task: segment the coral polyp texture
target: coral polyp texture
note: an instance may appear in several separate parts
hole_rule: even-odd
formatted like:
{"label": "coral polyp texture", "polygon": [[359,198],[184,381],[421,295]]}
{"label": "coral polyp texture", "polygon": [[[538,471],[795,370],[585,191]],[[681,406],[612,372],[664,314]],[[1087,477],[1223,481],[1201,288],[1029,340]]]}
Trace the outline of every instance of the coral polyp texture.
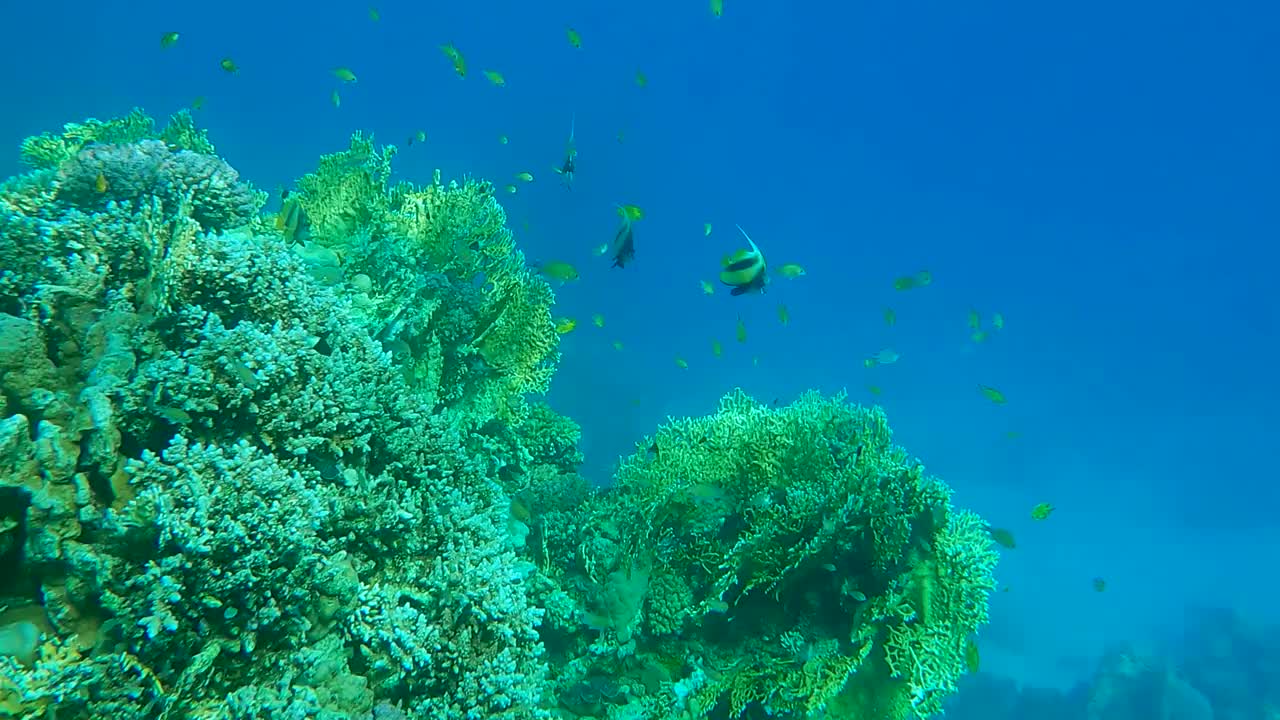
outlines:
{"label": "coral polyp texture", "polygon": [[551,288],[527,266],[488,183],[388,183],[395,151],[359,134],[297,183],[278,211],[264,213],[265,195],[240,178],[184,113],[162,128],[137,110],[124,119],[73,124],[22,144],[31,171],[0,186],[0,719],[153,718],[416,718],[443,719],[808,717],[816,713],[869,720],[927,717],[954,688],[969,638],[985,620],[995,555],[980,519],[951,505],[949,490],[892,442],[882,413],[810,394],[788,407],[769,409],[734,391],[710,417],[673,421],[642,442],[605,490],[578,475],[580,427],[542,402],[559,360]]}

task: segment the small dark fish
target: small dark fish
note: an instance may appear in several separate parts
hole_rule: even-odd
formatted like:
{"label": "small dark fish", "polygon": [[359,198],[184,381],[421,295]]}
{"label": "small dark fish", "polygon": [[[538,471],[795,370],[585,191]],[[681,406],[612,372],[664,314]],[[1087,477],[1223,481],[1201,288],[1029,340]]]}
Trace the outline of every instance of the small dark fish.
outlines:
{"label": "small dark fish", "polygon": [[1011,531],[1003,528],[989,527],[989,533],[994,542],[1007,549],[1016,549],[1016,542],[1014,536]]}
{"label": "small dark fish", "polygon": [[634,259],[635,253],[633,228],[631,219],[624,214],[622,224],[616,234],[613,242],[609,249],[609,254],[613,260],[612,267],[623,268]]}
{"label": "small dark fish", "polygon": [[1107,584],[1104,578],[1099,577],[1095,577],[1092,581],[1092,585],[1093,589],[1097,592],[1105,592]]}

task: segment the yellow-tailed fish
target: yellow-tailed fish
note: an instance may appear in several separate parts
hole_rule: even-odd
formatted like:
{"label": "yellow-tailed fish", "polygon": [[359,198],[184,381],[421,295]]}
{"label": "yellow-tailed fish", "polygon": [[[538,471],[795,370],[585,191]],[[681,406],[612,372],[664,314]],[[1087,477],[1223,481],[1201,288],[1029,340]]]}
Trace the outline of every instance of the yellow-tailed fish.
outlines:
{"label": "yellow-tailed fish", "polygon": [[535,179],[532,173],[526,171],[516,174],[516,179],[526,182],[531,182]]}
{"label": "yellow-tailed fish", "polygon": [[357,78],[353,71],[346,67],[339,67],[332,70],[334,77],[345,83],[357,83]]}
{"label": "yellow-tailed fish", "polygon": [[492,84],[498,87],[505,87],[505,77],[500,73],[493,70],[486,70],[482,72]]}
{"label": "yellow-tailed fish", "polygon": [[1005,395],[996,388],[979,384],[978,389],[983,396],[990,401],[998,405],[1004,405],[1007,401]]}
{"label": "yellow-tailed fish", "polygon": [[599,313],[592,314],[592,321],[595,326],[599,328],[605,327],[605,319],[603,315]]}
{"label": "yellow-tailed fish", "polygon": [[180,35],[178,32],[167,32],[162,35],[160,42],[161,49],[167,49],[173,47],[178,42]]}
{"label": "yellow-tailed fish", "polygon": [[566,334],[573,331],[577,325],[577,320],[570,318],[559,318],[555,324],[555,331],[559,334]]}
{"label": "yellow-tailed fish", "polygon": [[379,10],[375,7],[371,6],[368,11],[368,16],[371,21],[376,22],[380,21],[381,18]]}
{"label": "yellow-tailed fish", "polygon": [[519,190],[515,184],[509,184],[504,187],[508,193],[514,194]]}
{"label": "yellow-tailed fish", "polygon": [[223,58],[219,64],[223,70],[231,74],[238,74],[239,69],[235,62],[230,58]]}
{"label": "yellow-tailed fish", "polygon": [[741,316],[738,316],[735,332],[735,337],[738,343],[745,343],[747,339],[747,330]]}
{"label": "yellow-tailed fish", "polygon": [[680,355],[676,355],[674,359],[676,365],[682,369],[688,369],[688,364],[686,360],[682,357]]}
{"label": "yellow-tailed fish", "polygon": [[1040,521],[1047,520],[1056,508],[1051,504],[1047,502],[1042,502],[1033,507],[1030,514],[1032,519]]}
{"label": "yellow-tailed fish", "polygon": [[1004,319],[1002,313],[994,313],[992,316],[992,326],[996,331],[1003,330],[1004,326]]}
{"label": "yellow-tailed fish", "polygon": [[619,214],[628,219],[634,221],[642,220],[644,217],[644,212],[639,206],[632,204],[625,204],[627,205],[618,204],[617,207]]}
{"label": "yellow-tailed fish", "polygon": [[95,190],[100,194],[105,193],[109,188],[109,184],[104,173],[100,171],[95,180]]}
{"label": "yellow-tailed fish", "polygon": [[788,308],[785,304],[779,304],[777,311],[779,320],[783,326],[787,326],[790,320]]}
{"label": "yellow-tailed fish", "polygon": [[896,324],[896,312],[891,308],[885,308],[883,311],[883,317],[885,324],[892,327]]}
{"label": "yellow-tailed fish", "polygon": [[582,49],[582,39],[580,33],[573,28],[570,27],[566,29],[566,34],[569,44],[576,49]]}
{"label": "yellow-tailed fish", "polygon": [[616,232],[614,240],[609,247],[608,252],[612,259],[612,267],[623,268],[634,259],[635,254],[633,221],[628,213],[622,210],[620,205],[619,213],[622,219],[622,224]]}
{"label": "yellow-tailed fish", "polygon": [[635,80],[637,86],[642,88],[647,87],[648,79],[646,75],[642,71],[638,70],[636,71]]}
{"label": "yellow-tailed fish", "polygon": [[336,108],[340,108],[341,102],[340,93],[336,90],[331,91],[331,104]]}
{"label": "yellow-tailed fish", "polygon": [[465,77],[466,73],[466,65],[464,57],[458,49],[451,43],[440,46],[440,48],[447,58],[449,58],[453,65],[456,73],[461,77]]}
{"label": "yellow-tailed fish", "polygon": [[712,232],[712,224],[709,222],[704,223],[704,236],[709,236]]}
{"label": "yellow-tailed fish", "polygon": [[768,282],[767,268],[764,256],[751,238],[739,225],[735,225],[750,245],[749,249],[740,249],[727,258],[720,276],[720,282],[731,287],[731,295],[736,296],[751,292],[763,292]]}
{"label": "yellow-tailed fish", "polygon": [[701,285],[702,292],[706,295],[714,295],[714,286],[709,282],[705,280],[700,281]]}
{"label": "yellow-tailed fish", "polygon": [[723,0],[710,0],[710,9],[713,17],[718,18],[722,17],[723,9]]}
{"label": "yellow-tailed fish", "polygon": [[543,275],[561,282],[570,282],[579,279],[579,273],[573,265],[567,262],[561,261],[550,261],[540,265],[538,269]]}
{"label": "yellow-tailed fish", "polygon": [[794,263],[790,263],[782,265],[778,269],[778,273],[785,278],[790,279],[794,279],[806,275],[806,271],[801,265]]}
{"label": "yellow-tailed fish", "polygon": [[711,345],[712,352],[715,357],[721,357],[723,351],[722,344],[717,340],[713,339]]}

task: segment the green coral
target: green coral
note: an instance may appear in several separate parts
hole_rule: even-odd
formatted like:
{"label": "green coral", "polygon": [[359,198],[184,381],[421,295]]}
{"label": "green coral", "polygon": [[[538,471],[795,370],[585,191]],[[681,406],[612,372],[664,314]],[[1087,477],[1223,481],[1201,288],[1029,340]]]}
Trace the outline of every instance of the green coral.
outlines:
{"label": "green coral", "polygon": [[[640,451],[623,461],[615,487],[592,501],[592,513],[556,539],[573,538],[582,604],[595,610],[589,622],[603,633],[602,642],[642,658],[656,653],[703,659],[684,668],[685,673],[704,670],[705,680],[687,694],[684,709],[696,719],[720,706],[735,718],[756,708],[774,716],[801,717],[825,708],[834,717],[929,717],[963,671],[963,642],[983,622],[996,554],[977,516],[950,508],[950,491],[893,443],[884,413],[809,393],[785,408],[770,408],[737,391],[726,396],[714,416],[673,421],[642,443]],[[646,600],[640,633],[631,609],[637,597]],[[604,673],[624,672],[624,668],[606,662]]]}
{"label": "green coral", "polygon": [[215,151],[204,131],[196,128],[189,111],[185,109],[172,116],[164,130],[157,132],[155,121],[140,108],[135,108],[125,117],[105,121],[90,119],[82,123],[67,123],[60,134],[46,133],[24,139],[21,146],[21,159],[33,169],[51,169],[74,157],[87,145],[95,143],[108,144],[131,143],[146,139],[160,139],[173,147],[213,155]]}
{"label": "green coral", "polygon": [[347,150],[322,157],[318,170],[298,180],[296,197],[310,222],[309,234],[298,250],[310,258],[332,257],[351,286],[359,292],[357,307],[370,331],[402,365],[407,380],[442,404],[464,410],[472,417],[518,419],[525,410],[523,395],[547,391],[560,354],[551,309],[556,297],[548,284],[528,267],[507,226],[507,217],[488,182],[443,183],[437,173],[432,182],[421,187],[408,183],[388,185],[396,147],[378,147],[370,137],[357,132]]}

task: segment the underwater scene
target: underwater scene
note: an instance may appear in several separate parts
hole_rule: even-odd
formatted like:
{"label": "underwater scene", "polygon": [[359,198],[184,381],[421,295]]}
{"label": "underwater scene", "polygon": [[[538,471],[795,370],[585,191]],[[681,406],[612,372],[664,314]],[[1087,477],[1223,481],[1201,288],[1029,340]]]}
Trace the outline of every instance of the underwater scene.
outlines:
{"label": "underwater scene", "polygon": [[13,2],[3,7],[0,136],[0,720],[1280,720],[1280,373],[1280,211],[1279,10],[1263,3],[769,2],[758,0],[484,2]]}

